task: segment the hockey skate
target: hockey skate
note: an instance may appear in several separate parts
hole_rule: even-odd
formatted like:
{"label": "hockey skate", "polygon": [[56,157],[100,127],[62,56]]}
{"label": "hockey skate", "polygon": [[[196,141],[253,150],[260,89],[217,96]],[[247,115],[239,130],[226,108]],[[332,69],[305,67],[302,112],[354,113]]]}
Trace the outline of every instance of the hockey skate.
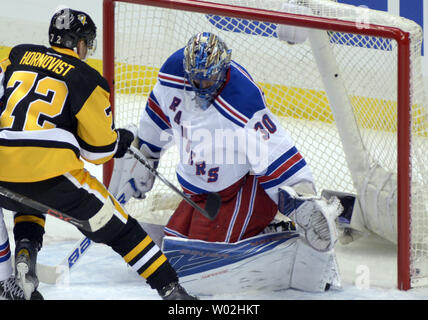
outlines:
{"label": "hockey skate", "polygon": [[39,282],[36,273],[36,266],[37,254],[39,249],[37,243],[34,242],[27,239],[24,239],[17,242],[15,250],[15,273],[17,282],[23,291],[25,296],[25,300],[43,300],[43,296],[36,290],[38,286]]}
{"label": "hockey skate", "polygon": [[177,282],[173,282],[162,288],[163,289],[158,290],[159,295],[161,296],[163,300],[198,300],[198,298],[194,296],[189,295],[183,287]]}
{"label": "hockey skate", "polygon": [[25,300],[25,296],[23,291],[18,285],[14,276],[12,276],[7,279],[2,281],[0,281],[0,300]]}

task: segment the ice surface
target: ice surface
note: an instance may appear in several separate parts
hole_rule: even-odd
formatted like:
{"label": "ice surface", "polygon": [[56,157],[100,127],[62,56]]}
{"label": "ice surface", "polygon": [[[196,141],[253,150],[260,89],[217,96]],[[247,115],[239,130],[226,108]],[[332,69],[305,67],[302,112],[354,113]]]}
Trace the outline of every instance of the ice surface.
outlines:
{"label": "ice surface", "polygon": [[[342,276],[343,286],[341,290],[331,290],[324,293],[309,293],[296,290],[288,290],[273,292],[266,291],[260,292],[243,292],[239,294],[228,294],[208,296],[202,296],[200,300],[275,300],[289,299],[306,300],[347,300],[364,299],[389,300],[428,299],[428,289],[416,288],[406,292],[397,290],[394,283],[387,284],[391,276],[395,277],[393,253],[390,246],[379,239],[371,239],[360,240],[360,245],[355,244],[353,248],[346,248],[339,245],[337,249],[337,254]],[[40,284],[40,290],[46,299],[99,300],[111,299],[118,300],[158,300],[159,296],[144,281],[123,262],[122,258],[105,245],[99,244],[93,244],[70,272],[69,281],[55,285]],[[59,263],[70,250],[76,241],[56,241],[52,240],[46,242],[39,256],[39,263],[54,265]],[[358,279],[368,269],[370,273],[370,283],[358,283]],[[366,246],[372,242],[373,246],[369,250]],[[368,255],[363,255],[364,250]],[[366,268],[357,266],[366,266]]]}

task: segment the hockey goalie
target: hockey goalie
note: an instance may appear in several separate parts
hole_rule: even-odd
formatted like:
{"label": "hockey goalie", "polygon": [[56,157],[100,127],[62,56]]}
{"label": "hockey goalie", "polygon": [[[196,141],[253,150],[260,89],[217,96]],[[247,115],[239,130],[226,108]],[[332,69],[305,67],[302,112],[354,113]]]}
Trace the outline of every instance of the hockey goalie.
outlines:
{"label": "hockey goalie", "polygon": [[[133,143],[154,169],[161,160],[162,151],[174,140],[181,156],[176,169],[178,180],[185,194],[201,207],[205,206],[208,193],[219,193],[222,205],[213,221],[207,218],[185,200],[180,203],[166,225],[161,227],[164,233],[162,239],[164,251],[182,279],[182,284],[201,294],[212,294],[239,290],[268,288],[274,290],[293,288],[308,291],[321,292],[332,286],[341,286],[334,251],[337,235],[335,220],[344,211],[340,202],[334,195],[327,200],[317,195],[310,168],[288,134],[265,105],[263,93],[243,66],[231,59],[232,51],[216,34],[204,32],[192,36],[186,46],[173,53],[164,63],[159,73],[157,82],[150,94],[138,128],[138,139]],[[116,160],[109,190],[124,204],[132,197],[143,200],[153,186],[155,176],[132,155],[128,154],[122,159]],[[289,42],[296,42],[294,35]]]}

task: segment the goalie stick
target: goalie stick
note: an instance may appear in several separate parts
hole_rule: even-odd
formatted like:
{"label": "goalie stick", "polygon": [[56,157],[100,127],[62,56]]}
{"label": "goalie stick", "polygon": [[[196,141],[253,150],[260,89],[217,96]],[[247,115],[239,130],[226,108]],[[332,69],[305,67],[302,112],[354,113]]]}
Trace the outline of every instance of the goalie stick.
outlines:
{"label": "goalie stick", "polygon": [[213,220],[215,219],[217,215],[221,205],[221,199],[218,193],[208,193],[206,203],[205,209],[200,207],[185,194],[177,188],[164,177],[154,168],[148,163],[144,157],[137,148],[131,145],[127,152],[133,156],[148,169],[151,174],[157,177],[165,184],[176,193],[180,196],[188,203],[197,210],[208,219]]}

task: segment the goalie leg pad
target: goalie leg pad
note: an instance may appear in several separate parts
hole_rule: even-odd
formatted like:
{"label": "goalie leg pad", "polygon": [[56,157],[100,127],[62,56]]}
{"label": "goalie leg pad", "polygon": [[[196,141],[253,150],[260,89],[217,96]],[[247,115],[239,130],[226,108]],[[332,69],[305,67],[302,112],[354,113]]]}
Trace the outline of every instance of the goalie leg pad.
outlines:
{"label": "goalie leg pad", "polygon": [[333,250],[326,252],[322,252],[315,250],[307,245],[302,241],[298,241],[297,246],[290,287],[301,290],[311,292],[322,292],[328,290],[330,287],[341,288],[341,280],[335,254]]}
{"label": "goalie leg pad", "polygon": [[291,288],[311,292],[322,292],[331,287],[340,287],[340,278],[333,250],[328,252],[319,252],[308,246],[305,241],[294,232],[286,231],[275,233],[258,235],[241,241],[232,243],[218,242],[211,242],[165,236],[163,244],[163,250],[178,272],[183,285],[194,293],[207,295],[227,293],[238,293],[243,290],[282,290]]}

